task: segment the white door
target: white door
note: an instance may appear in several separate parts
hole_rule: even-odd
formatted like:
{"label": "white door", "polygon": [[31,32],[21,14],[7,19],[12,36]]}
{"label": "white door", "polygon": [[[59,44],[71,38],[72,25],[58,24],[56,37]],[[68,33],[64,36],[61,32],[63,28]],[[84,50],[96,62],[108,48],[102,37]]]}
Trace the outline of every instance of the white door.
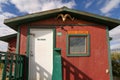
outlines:
{"label": "white door", "polygon": [[30,46],[29,61],[29,80],[52,80],[53,63],[53,30],[51,29],[41,29],[37,28],[39,29],[30,29],[30,44],[29,48]]}

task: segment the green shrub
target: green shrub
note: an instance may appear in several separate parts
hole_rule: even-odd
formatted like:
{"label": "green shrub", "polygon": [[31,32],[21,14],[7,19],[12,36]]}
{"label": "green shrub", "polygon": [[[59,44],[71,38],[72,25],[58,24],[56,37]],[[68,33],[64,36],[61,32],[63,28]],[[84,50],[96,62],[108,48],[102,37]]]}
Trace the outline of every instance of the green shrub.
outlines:
{"label": "green shrub", "polygon": [[113,53],[111,54],[112,60],[112,65],[113,75],[116,76],[120,76],[120,53]]}

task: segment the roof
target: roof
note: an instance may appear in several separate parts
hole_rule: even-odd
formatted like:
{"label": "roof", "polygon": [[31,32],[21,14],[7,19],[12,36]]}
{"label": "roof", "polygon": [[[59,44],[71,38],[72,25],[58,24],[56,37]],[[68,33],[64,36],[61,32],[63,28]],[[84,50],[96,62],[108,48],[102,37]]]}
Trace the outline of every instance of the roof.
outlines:
{"label": "roof", "polygon": [[1,40],[6,42],[11,41],[9,40],[17,37],[17,33],[14,34],[3,36],[0,37],[0,41]]}
{"label": "roof", "polygon": [[59,8],[51,10],[41,12],[30,14],[23,16],[13,18],[9,19],[5,19],[4,21],[4,25],[5,24],[14,29],[17,30],[17,27],[20,25],[28,23],[39,20],[50,18],[54,16],[56,16],[61,13],[65,14],[66,13],[71,15],[72,16],[77,17],[75,18],[84,20],[88,21],[93,22],[103,25],[110,27],[108,28],[111,29],[112,29],[117,26],[120,25],[120,20],[115,19],[102,16],[95,14],[90,13],[76,10],[75,9],[71,9],[66,7],[61,7],[63,8]]}

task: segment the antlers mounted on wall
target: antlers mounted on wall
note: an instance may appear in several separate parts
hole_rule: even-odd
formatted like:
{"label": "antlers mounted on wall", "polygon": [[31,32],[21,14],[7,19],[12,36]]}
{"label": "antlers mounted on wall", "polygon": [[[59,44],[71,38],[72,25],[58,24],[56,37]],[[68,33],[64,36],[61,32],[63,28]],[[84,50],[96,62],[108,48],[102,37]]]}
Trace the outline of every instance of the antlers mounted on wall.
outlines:
{"label": "antlers mounted on wall", "polygon": [[70,14],[58,14],[57,19],[60,17],[61,19],[62,17],[62,21],[65,22],[67,18],[71,19],[73,22],[74,18],[75,17],[72,18]]}

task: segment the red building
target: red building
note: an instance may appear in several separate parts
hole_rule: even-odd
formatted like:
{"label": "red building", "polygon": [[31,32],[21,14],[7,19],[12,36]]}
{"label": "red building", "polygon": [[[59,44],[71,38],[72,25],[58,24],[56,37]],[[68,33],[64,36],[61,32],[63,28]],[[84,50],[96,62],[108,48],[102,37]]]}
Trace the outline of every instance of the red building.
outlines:
{"label": "red building", "polygon": [[8,43],[8,48],[7,52],[14,53],[16,53],[16,44],[17,34],[12,34],[8,35],[0,37],[0,41],[1,40]]}
{"label": "red building", "polygon": [[65,8],[67,7],[63,7],[61,8],[55,9],[27,15],[19,17],[8,19],[6,19],[4,23],[8,26],[17,31],[17,41],[16,52],[17,54],[21,54],[26,56],[28,60],[25,61],[24,70],[24,80],[112,80],[111,60],[110,56],[109,43],[109,35],[108,31],[112,29],[120,24],[119,20],[109,18],[85,12],[78,11],[73,9]]}

